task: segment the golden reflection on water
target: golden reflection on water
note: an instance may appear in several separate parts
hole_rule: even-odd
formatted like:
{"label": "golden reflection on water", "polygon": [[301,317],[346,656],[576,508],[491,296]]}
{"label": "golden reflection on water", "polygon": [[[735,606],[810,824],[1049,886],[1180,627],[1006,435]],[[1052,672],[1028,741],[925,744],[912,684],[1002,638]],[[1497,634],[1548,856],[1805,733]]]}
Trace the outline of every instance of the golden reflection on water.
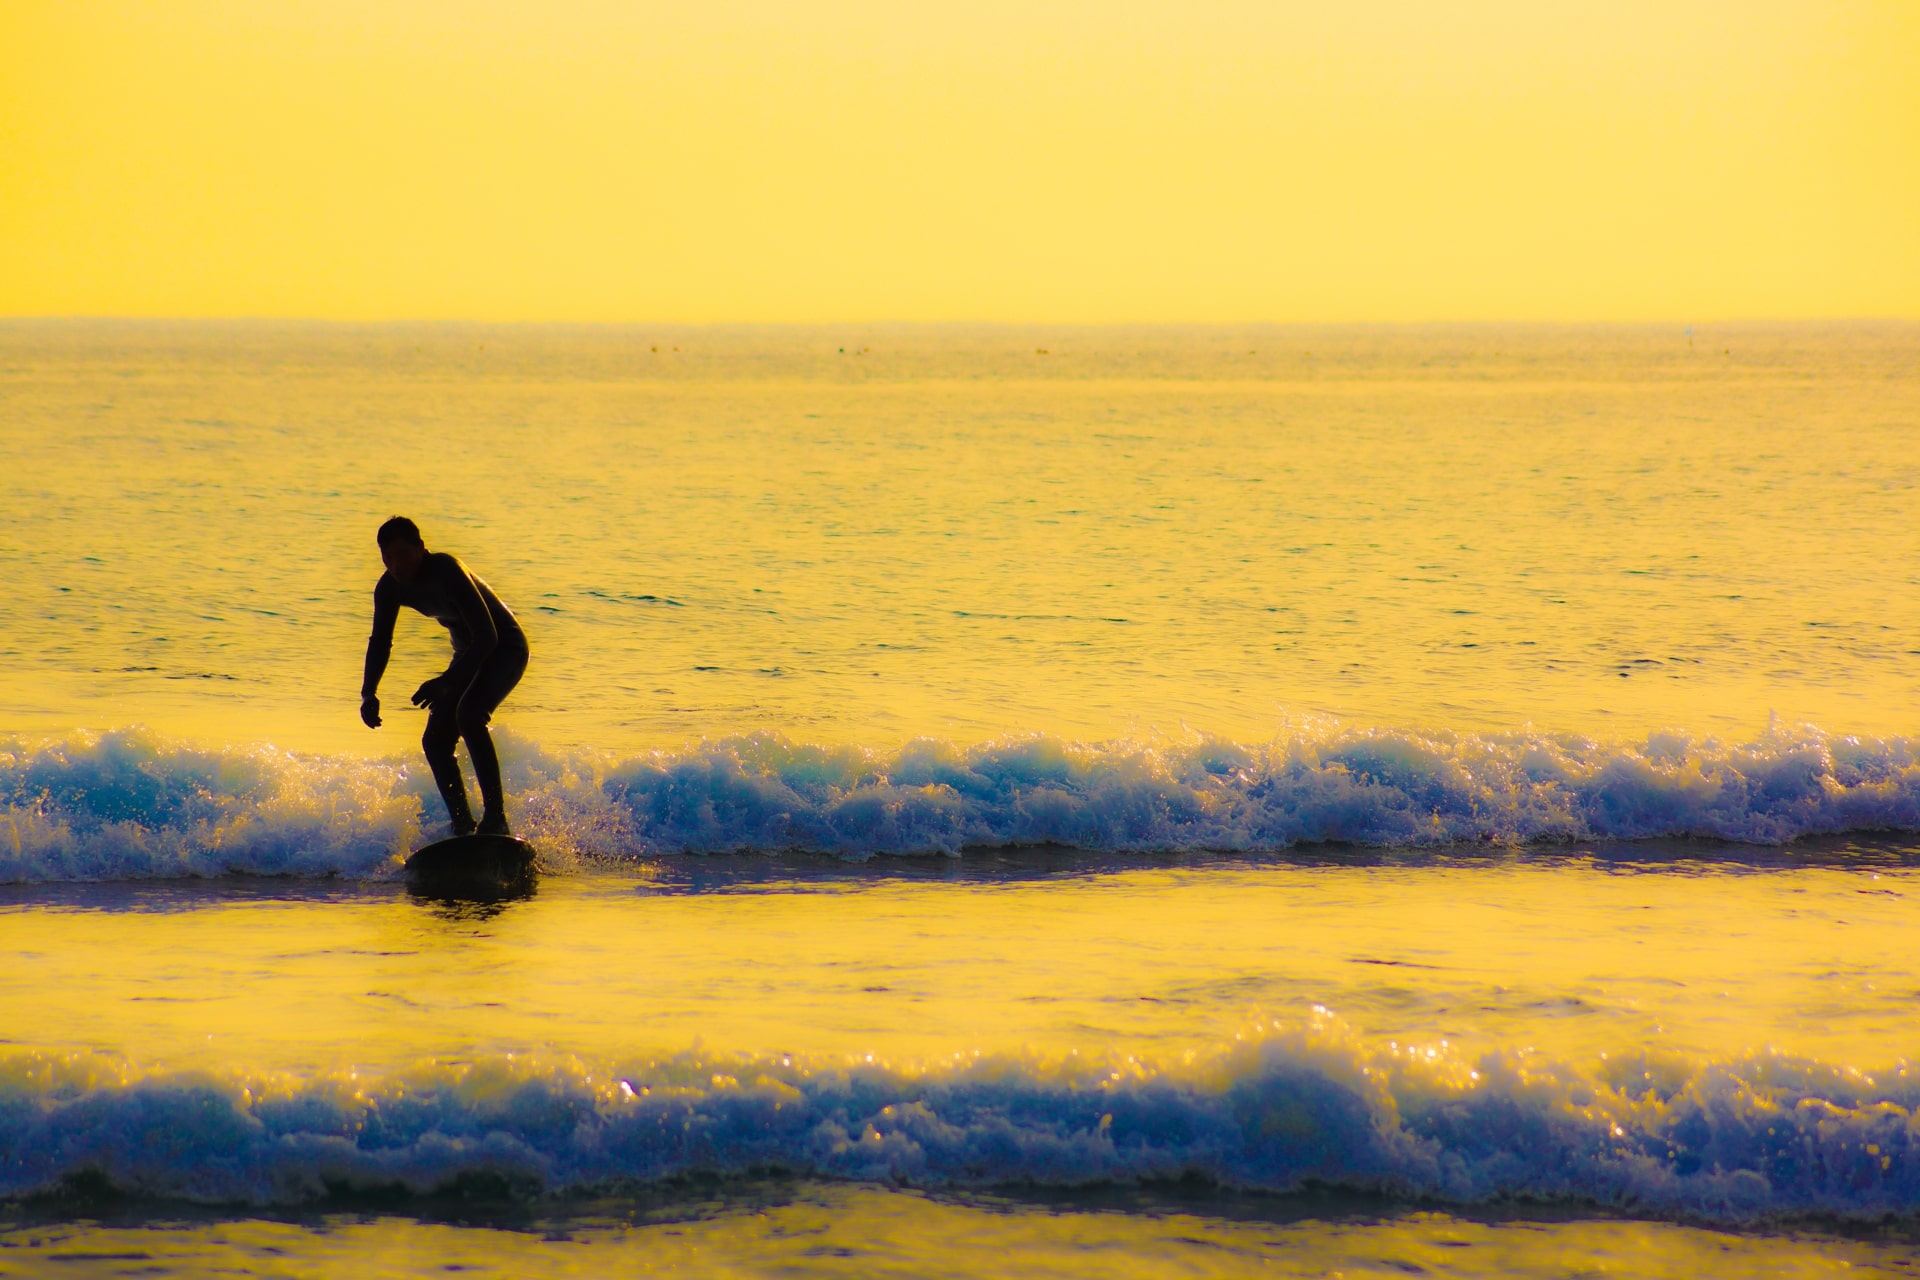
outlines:
{"label": "golden reflection on water", "polygon": [[707,1203],[696,1191],[660,1209],[624,1204],[517,1212],[503,1225],[488,1225],[485,1209],[452,1206],[443,1220],[335,1213],[292,1221],[183,1219],[136,1226],[58,1223],[0,1227],[0,1259],[16,1275],[73,1275],[76,1263],[99,1275],[332,1274],[398,1278],[449,1274],[535,1278],[609,1275],[1129,1277],[1270,1275],[1312,1277],[1541,1277],[1627,1275],[1655,1280],[1758,1276],[1776,1278],[1909,1275],[1920,1258],[1909,1242],[1797,1232],[1735,1233],[1674,1224],[1517,1213],[1480,1219],[1350,1201],[1298,1202],[1234,1196],[1179,1198],[1126,1193],[1025,1200],[1002,1196],[943,1197],[908,1191],[801,1183],[732,1191]]}
{"label": "golden reflection on water", "polygon": [[675,894],[615,876],[550,877],[533,900],[480,910],[421,904],[376,888],[333,900],[211,897],[186,910],[6,910],[3,953],[14,979],[0,995],[0,1015],[14,1043],[51,1049],[90,1047],[154,1065],[377,1069],[498,1052],[574,1055],[600,1063],[684,1051],[880,1056],[903,1063],[979,1051],[1124,1052],[1166,1060],[1225,1041],[1258,1019],[1303,1020],[1322,1005],[1370,1044],[1447,1042],[1462,1054],[1501,1046],[1582,1059],[1634,1050],[1720,1056],[1769,1048],[1862,1067],[1883,1067],[1906,1046],[1919,979],[1910,953],[1920,884],[1910,871],[1768,870],[1709,864],[1650,872],[1575,863],[1417,868],[1214,865],[996,883],[880,879],[786,884],[780,890]]}

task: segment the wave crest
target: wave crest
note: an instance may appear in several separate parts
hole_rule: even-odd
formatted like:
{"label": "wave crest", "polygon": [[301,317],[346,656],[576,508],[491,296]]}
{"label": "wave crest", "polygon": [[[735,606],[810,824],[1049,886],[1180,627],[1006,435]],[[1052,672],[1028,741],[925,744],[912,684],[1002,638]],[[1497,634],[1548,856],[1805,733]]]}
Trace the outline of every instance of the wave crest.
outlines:
{"label": "wave crest", "polygon": [[[1920,829],[1920,757],[1912,740],[1835,736],[1811,727],[1772,727],[1752,744],[1666,733],[1629,745],[1534,733],[1495,735],[1316,728],[1258,748],[1216,739],[1088,744],[1029,734],[966,747],[923,738],[891,752],[795,743],[774,734],[742,737],[628,759],[551,751],[507,732],[499,735],[518,824],[556,865],[657,854],[803,849],[856,857],[1046,843],[1098,851],[1277,850],[1314,841],[1405,847],[1697,836],[1774,845],[1812,834]],[[425,770],[349,759],[303,757],[261,746],[200,751],[135,730],[44,744],[0,744],[0,880],[100,879],[252,872],[363,876],[390,873],[437,803]]]}
{"label": "wave crest", "polygon": [[1615,1206],[1637,1212],[1729,1222],[1808,1213],[1863,1220],[1920,1211],[1920,1083],[1903,1067],[1885,1079],[1778,1054],[1696,1064],[1637,1053],[1603,1060],[1596,1072],[1510,1050],[1465,1059],[1445,1047],[1362,1046],[1331,1016],[1301,1027],[1255,1027],[1232,1044],[1174,1066],[1096,1055],[975,1057],[907,1068],[869,1062],[687,1055],[618,1070],[501,1057],[371,1079],[349,1074],[305,1079],[153,1074],[94,1059],[23,1055],[0,1061],[0,1196],[34,1195],[89,1174],[135,1194],[209,1202],[292,1203],[352,1190],[432,1191],[478,1174],[527,1194],[648,1183],[693,1173],[729,1175],[768,1171],[917,1185],[1088,1184],[1196,1177],[1223,1185],[1283,1192],[1316,1185],[1471,1203],[1514,1196]]}
{"label": "wave crest", "polygon": [[393,769],[345,759],[305,758],[264,746],[207,750],[164,741],[145,731],[129,730],[36,745],[0,742],[0,880],[103,880],[250,872],[266,874],[367,875],[382,869],[417,831],[418,800],[397,788]]}

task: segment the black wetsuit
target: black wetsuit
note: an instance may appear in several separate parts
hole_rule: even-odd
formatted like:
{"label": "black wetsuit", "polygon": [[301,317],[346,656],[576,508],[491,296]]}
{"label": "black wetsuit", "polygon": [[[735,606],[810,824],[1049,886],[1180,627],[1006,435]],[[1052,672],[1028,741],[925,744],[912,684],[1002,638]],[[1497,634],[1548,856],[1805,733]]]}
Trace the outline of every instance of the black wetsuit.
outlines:
{"label": "black wetsuit", "polygon": [[498,759],[487,728],[492,713],[521,679],[528,660],[527,640],[513,614],[485,584],[448,553],[428,553],[411,581],[403,583],[389,573],[383,574],[376,587],[373,629],[368,643],[362,699],[374,697],[389,660],[398,609],[405,605],[436,620],[448,630],[454,651],[453,662],[435,682],[438,690],[431,698],[422,745],[457,834],[474,828],[454,750],[457,741],[465,739],[480,787],[486,815],[504,820],[504,798]]}

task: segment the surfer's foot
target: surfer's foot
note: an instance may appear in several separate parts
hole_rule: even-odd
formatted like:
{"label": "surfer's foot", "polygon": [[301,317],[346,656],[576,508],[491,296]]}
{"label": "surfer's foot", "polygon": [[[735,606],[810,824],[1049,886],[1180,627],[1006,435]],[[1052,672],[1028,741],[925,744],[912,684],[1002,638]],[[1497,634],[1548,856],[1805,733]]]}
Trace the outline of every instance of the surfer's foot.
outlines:
{"label": "surfer's foot", "polygon": [[474,834],[476,826],[464,792],[458,791],[448,794],[448,790],[442,790],[442,796],[447,807],[452,835],[458,838]]}
{"label": "surfer's foot", "polygon": [[483,816],[478,825],[478,834],[483,835],[509,836],[511,834],[508,822],[503,813],[488,813]]}

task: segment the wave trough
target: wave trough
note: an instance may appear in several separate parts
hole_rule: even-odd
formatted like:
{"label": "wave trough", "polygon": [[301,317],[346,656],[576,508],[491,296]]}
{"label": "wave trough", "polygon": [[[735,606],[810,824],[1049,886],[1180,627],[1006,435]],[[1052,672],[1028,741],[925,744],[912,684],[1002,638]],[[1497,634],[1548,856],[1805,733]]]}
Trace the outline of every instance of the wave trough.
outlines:
{"label": "wave trough", "polygon": [[[966,747],[922,738],[894,752],[815,746],[764,734],[627,759],[552,751],[507,733],[500,738],[518,825],[556,866],[674,853],[810,850],[857,858],[880,854],[958,854],[967,847],[1051,844],[1096,851],[1273,850],[1322,841],[1389,847],[1693,837],[1776,845],[1812,834],[1920,830],[1920,743],[1774,726],[1751,744],[1662,733],[1628,745],[1533,733],[1487,735],[1322,728],[1254,747],[1201,736],[1174,742],[1081,744],[1033,734]],[[293,754],[267,747],[197,748],[132,729],[45,743],[0,742],[0,881],[98,880],[250,873],[364,877],[390,875],[438,805],[423,767]]]}

